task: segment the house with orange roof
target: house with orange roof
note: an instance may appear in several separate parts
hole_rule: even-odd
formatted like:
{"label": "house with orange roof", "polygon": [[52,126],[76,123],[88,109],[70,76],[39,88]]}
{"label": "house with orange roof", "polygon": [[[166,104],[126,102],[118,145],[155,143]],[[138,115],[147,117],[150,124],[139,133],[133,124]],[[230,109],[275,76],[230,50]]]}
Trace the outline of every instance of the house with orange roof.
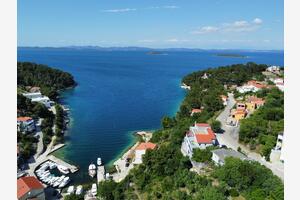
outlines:
{"label": "house with orange roof", "polygon": [[223,105],[226,106],[227,105],[228,97],[224,95],[220,95],[221,100],[223,101]]}
{"label": "house with orange roof", "polygon": [[231,114],[232,118],[233,118],[237,121],[235,122],[239,122],[242,118],[243,120],[247,115],[247,111],[244,109],[233,109]]}
{"label": "house with orange roof", "polygon": [[253,111],[264,105],[265,102],[266,101],[261,98],[259,98],[255,96],[251,96],[247,98],[246,104],[247,110],[252,111]]}
{"label": "house with orange roof", "polygon": [[192,108],[191,115],[192,116],[197,113],[201,113],[202,111],[202,109],[198,109],[194,108],[193,110]]}
{"label": "house with orange roof", "polygon": [[157,145],[153,143],[149,142],[143,142],[139,144],[135,149],[135,154],[133,162],[133,164],[141,164],[142,162],[142,157],[146,152],[148,150],[153,150],[155,149]]}
{"label": "house with orange roof", "polygon": [[36,127],[35,126],[34,120],[30,117],[17,117],[17,130],[23,133],[26,133],[35,131]]}
{"label": "house with orange roof", "polygon": [[189,131],[187,132],[183,142],[181,150],[182,150],[183,154],[192,157],[193,151],[193,149],[197,148],[204,149],[209,146],[215,145],[216,143],[216,138],[215,134],[208,123],[195,123],[194,126],[190,127]]}
{"label": "house with orange roof", "polygon": [[41,182],[33,176],[29,176],[25,177],[22,177],[17,180],[17,199],[20,200],[27,200],[32,199],[45,200],[45,199],[44,187]]}

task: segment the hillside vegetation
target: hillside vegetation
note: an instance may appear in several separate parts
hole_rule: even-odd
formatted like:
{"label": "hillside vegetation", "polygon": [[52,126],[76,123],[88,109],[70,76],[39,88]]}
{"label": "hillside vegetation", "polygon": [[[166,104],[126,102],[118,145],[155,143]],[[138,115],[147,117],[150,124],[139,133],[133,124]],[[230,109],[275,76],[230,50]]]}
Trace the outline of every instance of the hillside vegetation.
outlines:
{"label": "hillside vegetation", "polygon": [[65,89],[69,87],[75,86],[75,82],[72,75],[66,72],[57,69],[51,68],[45,65],[38,64],[29,62],[18,62],[17,65],[17,83],[19,87],[26,86],[37,86],[41,88],[42,93],[50,98],[55,99],[57,95],[57,91],[60,90]]}
{"label": "hillside vegetation", "polygon": [[[148,150],[143,157],[143,164],[135,167],[125,179],[119,183],[109,181],[100,183],[98,193],[103,199],[140,199],[191,200],[195,199],[216,200],[224,200],[231,196],[233,197],[241,195],[247,199],[255,200],[268,199],[283,199],[283,184],[278,177],[274,176],[270,170],[255,162],[242,161],[235,159],[228,159],[223,167],[216,167],[212,166],[212,172],[204,175],[200,175],[190,171],[191,164],[188,158],[183,156],[180,150],[181,144],[187,130],[195,121],[200,122],[208,122],[224,107],[220,98],[220,94],[228,94],[224,85],[240,85],[247,81],[256,77],[259,78],[267,66],[253,63],[248,63],[221,67],[200,71],[190,74],[183,78],[183,82],[191,87],[182,103],[178,112],[175,117],[164,117],[162,120],[162,128],[154,132],[151,142],[158,144],[158,149],[154,150]],[[190,113],[192,108],[203,108],[202,112],[194,115],[191,118]],[[202,78],[205,73],[209,77],[206,79]]]}

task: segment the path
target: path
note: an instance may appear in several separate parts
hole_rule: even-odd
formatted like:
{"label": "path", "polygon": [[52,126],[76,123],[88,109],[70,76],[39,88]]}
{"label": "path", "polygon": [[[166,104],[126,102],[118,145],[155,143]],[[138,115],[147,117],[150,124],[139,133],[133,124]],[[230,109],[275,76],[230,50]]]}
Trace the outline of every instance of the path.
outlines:
{"label": "path", "polygon": [[224,133],[220,134],[216,134],[218,142],[223,145],[225,145],[229,148],[236,150],[237,150],[239,146],[242,150],[242,151],[246,153],[248,157],[249,158],[258,162],[270,169],[276,175],[282,180],[283,180],[284,176],[284,164],[280,162],[281,161],[271,163],[262,158],[260,154],[251,151],[246,147],[241,144],[238,143],[239,127],[240,126],[234,127],[230,126],[226,124],[226,120],[228,117],[230,113],[231,108],[234,106],[235,102],[233,95],[234,94],[229,94],[228,97],[228,103],[224,110],[217,118],[221,123],[221,127],[224,131]]}

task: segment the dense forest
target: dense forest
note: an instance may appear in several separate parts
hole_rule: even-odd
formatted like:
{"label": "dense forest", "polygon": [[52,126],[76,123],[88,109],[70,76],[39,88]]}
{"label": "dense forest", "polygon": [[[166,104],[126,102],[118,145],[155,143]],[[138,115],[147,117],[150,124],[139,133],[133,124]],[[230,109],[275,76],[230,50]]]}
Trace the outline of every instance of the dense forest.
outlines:
{"label": "dense forest", "polygon": [[[258,163],[233,159],[228,159],[223,167],[210,166],[213,170],[202,175],[190,171],[192,166],[190,160],[182,155],[180,151],[181,144],[185,134],[188,129],[195,121],[200,122],[208,122],[216,128],[220,125],[214,120],[216,116],[224,107],[219,95],[227,94],[227,89],[232,85],[240,85],[251,79],[261,79],[261,72],[265,70],[267,66],[253,63],[248,63],[208,69],[190,74],[183,78],[183,82],[191,87],[186,96],[178,112],[175,117],[169,117],[167,116],[162,119],[162,128],[154,132],[151,142],[158,144],[158,149],[154,150],[148,150],[143,157],[143,164],[135,167],[125,179],[119,183],[112,181],[100,182],[98,193],[103,199],[143,199],[190,200],[194,199],[215,200],[223,200],[240,196],[240,199],[262,200],[263,199],[283,199],[283,184],[279,178],[273,175],[271,171]],[[194,159],[201,161],[209,161],[210,152],[206,151],[198,151]],[[192,108],[201,108],[203,111],[192,116],[190,114]],[[203,78],[204,74],[209,78]]]}
{"label": "dense forest", "polygon": [[75,86],[76,84],[74,80],[72,75],[66,72],[56,69],[51,68],[45,65],[37,64],[29,62],[17,62],[17,83],[19,87],[26,86],[37,86],[41,88],[41,92],[45,95],[54,100],[58,96],[57,91],[60,90]]}
{"label": "dense forest", "polygon": [[[41,93],[53,99],[57,99],[58,91],[70,87],[75,86],[76,84],[71,74],[64,72],[60,70],[51,68],[47,66],[28,62],[17,62],[17,87],[18,85],[17,104],[18,116],[26,116],[31,117],[35,120],[42,119],[41,126],[41,130],[43,134],[43,139],[44,147],[48,145],[52,141],[52,136],[56,135],[56,142],[63,142],[63,137],[62,130],[64,129],[63,114],[63,109],[58,105],[55,106],[57,115],[55,115],[50,111],[46,107],[46,106],[40,103],[33,102],[29,99],[20,94],[25,91],[25,86],[36,86],[41,88]],[[17,141],[21,152],[22,157],[21,161],[26,161],[30,156],[34,154],[36,150],[36,144],[38,140],[31,135],[26,135],[18,133]],[[54,134],[53,129],[54,124],[56,128]]]}

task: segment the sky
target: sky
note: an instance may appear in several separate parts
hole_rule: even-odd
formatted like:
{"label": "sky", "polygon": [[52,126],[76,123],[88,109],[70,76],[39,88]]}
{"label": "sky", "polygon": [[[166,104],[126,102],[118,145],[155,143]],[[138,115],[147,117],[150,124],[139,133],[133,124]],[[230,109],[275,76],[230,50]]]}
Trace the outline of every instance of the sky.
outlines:
{"label": "sky", "polygon": [[17,13],[18,27],[18,46],[39,46],[43,47],[80,46],[101,46],[105,47],[120,46],[134,46],[158,48],[190,48],[213,49],[245,49],[268,50],[284,50],[284,5],[283,0],[181,0],[174,1],[168,0],[105,0],[25,0],[18,0]]}

